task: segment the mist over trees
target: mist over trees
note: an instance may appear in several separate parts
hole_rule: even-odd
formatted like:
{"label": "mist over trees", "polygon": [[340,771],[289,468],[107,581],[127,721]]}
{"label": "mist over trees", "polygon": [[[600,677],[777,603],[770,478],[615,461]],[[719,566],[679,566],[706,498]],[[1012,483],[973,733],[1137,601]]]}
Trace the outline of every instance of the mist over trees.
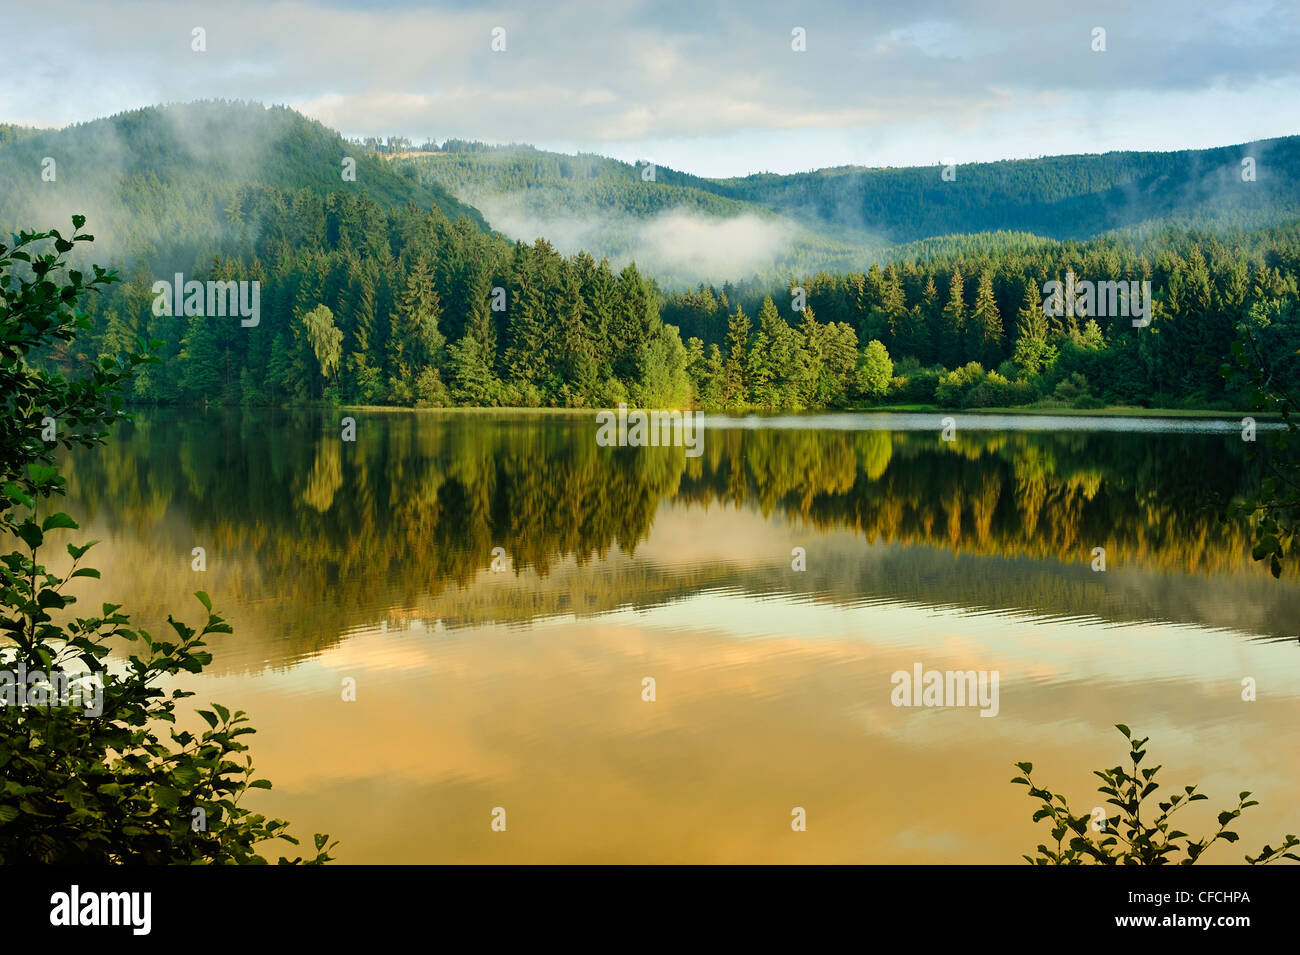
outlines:
{"label": "mist over trees", "polygon": [[[58,131],[0,127],[0,173],[15,186],[0,195],[0,222],[62,218],[61,206],[85,202],[104,249],[127,281],[91,301],[92,328],[49,361],[66,369],[78,359],[121,355],[139,335],[164,340],[163,363],[139,377],[130,399],[136,403],[266,405],[343,402],[433,406],[607,406],[622,401],[643,405],[780,410],[896,405],[1246,408],[1248,391],[1217,372],[1243,324],[1257,337],[1270,377],[1291,387],[1298,381],[1300,238],[1296,222],[1258,225],[1290,214],[1298,138],[1250,144],[1261,157],[1259,181],[1244,183],[1234,170],[1241,147],[1165,154],[1126,153],[962,166],[951,183],[929,170],[828,170],[795,176],[716,180],[594,157],[445,140],[434,154],[400,156],[414,145],[403,137],[351,142],[289,110],[242,103],[197,103],[136,111]],[[676,211],[718,222],[777,222],[800,201],[808,227],[766,274],[730,282],[724,274],[687,288],[627,257],[563,249],[552,239],[511,242],[455,195],[515,194],[533,212],[574,217],[600,212],[611,222],[643,223]],[[261,316],[251,328],[225,316],[158,309],[155,282],[187,280],[259,283]],[[1040,234],[1087,234],[1119,224],[1139,225],[1083,239],[1053,239],[1020,230],[932,236],[876,251],[877,264],[853,269],[842,255],[857,200],[881,202],[871,225],[897,237],[923,236],[935,229],[1041,226]],[[1095,306],[1048,313],[1046,287],[1071,278],[1089,282],[1151,283],[1149,325]],[[1014,192],[1016,209],[996,213]]]}
{"label": "mist over trees", "polygon": [[[1291,226],[1224,234],[1171,230],[1143,239],[1109,237],[1084,243],[1031,241],[1009,233],[972,243],[946,242],[863,272],[819,273],[774,289],[758,282],[665,293],[632,264],[618,270],[586,253],[564,257],[546,240],[513,243],[436,209],[384,208],[365,194],[266,191],[245,197],[259,237],[249,257],[215,257],[206,277],[261,285],[261,321],[248,329],[231,317],[159,315],[154,275],[138,266],[120,287],[92,302],[93,327],[74,346],[82,356],[118,355],[137,335],[164,340],[163,367],[141,375],[132,399],[143,403],[294,404],[320,401],[432,406],[474,405],[599,407],[623,401],[643,406],[794,410],[890,404],[989,407],[1022,405],[1246,408],[1247,389],[1227,383],[1218,370],[1243,322],[1259,337],[1270,375],[1283,382],[1300,381],[1299,228]],[[1093,282],[1150,282],[1149,325],[1102,309],[1048,314],[1044,287],[1073,277]]]}

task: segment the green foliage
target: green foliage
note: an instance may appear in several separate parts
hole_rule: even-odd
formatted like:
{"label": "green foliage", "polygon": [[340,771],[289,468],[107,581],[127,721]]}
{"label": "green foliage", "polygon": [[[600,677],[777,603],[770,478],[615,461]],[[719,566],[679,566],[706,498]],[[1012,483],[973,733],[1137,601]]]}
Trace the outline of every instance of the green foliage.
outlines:
{"label": "green foliage", "polygon": [[749,352],[750,322],[742,309],[738,306],[734,313],[728,318],[726,350],[725,379],[722,398],[727,407],[741,407],[748,403],[750,396]]}
{"label": "green foliage", "polygon": [[687,354],[676,327],[660,325],[656,334],[642,346],[637,388],[634,394],[638,405],[649,408],[676,408],[689,406],[691,396],[691,386],[686,374]]}
{"label": "green foliage", "polygon": [[892,401],[902,404],[928,404],[936,401],[936,390],[945,373],[939,370],[914,367],[891,379],[890,388],[890,397]]}
{"label": "green foliage", "polygon": [[984,367],[976,362],[970,362],[964,366],[946,374],[941,377],[935,390],[935,401],[944,407],[960,407],[966,394],[987,377]]}
{"label": "green foliage", "polygon": [[342,332],[335,326],[333,312],[326,306],[320,305],[300,317],[301,324],[314,355],[319,365],[321,377],[328,379],[337,371],[342,353]]}
{"label": "green foliage", "polygon": [[[1236,806],[1217,814],[1218,828],[1211,834],[1196,840],[1173,825],[1171,817],[1191,803],[1209,798],[1192,785],[1157,802],[1158,812],[1150,812],[1148,800],[1160,787],[1156,779],[1161,766],[1140,768],[1149,738],[1135,739],[1126,725],[1116,724],[1116,728],[1130,743],[1130,768],[1118,766],[1093,772],[1102,782],[1097,791],[1104,798],[1103,812],[1093,829],[1093,815],[1073,815],[1064,796],[1036,786],[1032,780],[1032,762],[1016,763],[1021,773],[1010,782],[1027,787],[1029,797],[1042,803],[1032,816],[1035,822],[1048,820],[1054,848],[1047,844],[1038,844],[1036,855],[1023,857],[1033,865],[1140,865],[1193,864],[1217,841],[1236,843],[1240,836],[1226,828],[1248,808],[1258,805],[1249,791],[1240,792]],[[1300,845],[1300,838],[1291,834],[1276,848],[1266,845],[1255,857],[1245,856],[1247,864],[1267,864],[1284,858],[1300,862],[1300,855],[1290,851]],[[1105,815],[1105,806],[1117,807],[1118,813]],[[1147,819],[1142,818],[1145,803]]]}
{"label": "green foliage", "polygon": [[876,340],[872,340],[864,347],[856,373],[856,383],[859,393],[871,400],[880,399],[888,392],[893,375],[894,365],[884,344]]}
{"label": "green foliage", "polygon": [[[88,324],[80,300],[117,279],[97,266],[89,280],[77,270],[64,271],[74,243],[92,240],[79,232],[85,217],[73,216],[74,235],[21,233],[11,247],[0,244],[0,528],[22,546],[0,557],[0,670],[45,674],[34,682],[47,696],[0,707],[0,861],[58,863],[264,863],[257,844],[273,839],[296,843],[284,821],[253,813],[239,804],[247,790],[271,788],[267,780],[256,778],[243,737],[253,732],[244,713],[216,704],[197,713],[209,727],[198,734],[175,728],[178,703],[194,693],[160,688],[159,681],[200,672],[211,660],[205,638],[232,632],[203,593],[196,594],[207,616],[199,630],[169,616],[171,634],[155,637],[109,603],[84,617],[71,612],[78,599],[69,591],[77,578],[100,576],[81,562],[94,543],[65,545],[72,563],[64,574],[52,573],[39,558],[52,532],[79,527],[73,518],[49,505],[66,487],[46,438],[55,427],[64,446],[102,442],[102,428],[122,418],[120,392],[136,367],[156,361],[147,353],[161,343],[143,343],[122,362],[107,356],[74,380],[48,374],[27,363],[28,355],[59,342],[69,342]],[[51,695],[55,672],[67,674],[88,687],[101,680],[97,706],[70,706]],[[328,837],[317,834],[311,864],[329,861]],[[110,653],[132,644],[124,664],[109,666]],[[53,252],[40,251],[51,240]]]}
{"label": "green foliage", "polygon": [[1031,377],[1049,369],[1056,359],[1058,349],[1048,342],[1049,327],[1038,289],[1033,283],[1028,283],[1023,304],[1018,314],[1017,337],[1014,348],[1014,361],[1025,375]]}

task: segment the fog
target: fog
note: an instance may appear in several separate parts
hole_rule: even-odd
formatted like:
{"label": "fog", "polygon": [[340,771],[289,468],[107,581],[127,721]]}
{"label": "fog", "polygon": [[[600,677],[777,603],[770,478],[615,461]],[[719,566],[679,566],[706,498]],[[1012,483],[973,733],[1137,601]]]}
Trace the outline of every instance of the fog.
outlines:
{"label": "fog", "polygon": [[568,216],[541,213],[525,207],[522,199],[506,195],[465,197],[486,216],[491,227],[515,239],[530,242],[543,237],[568,256],[584,249],[598,258],[607,257],[616,268],[635,260],[637,267],[667,285],[709,283],[767,273],[779,267],[802,228],[791,220],[747,214],[723,217],[702,214],[680,206],[642,219],[626,215]]}

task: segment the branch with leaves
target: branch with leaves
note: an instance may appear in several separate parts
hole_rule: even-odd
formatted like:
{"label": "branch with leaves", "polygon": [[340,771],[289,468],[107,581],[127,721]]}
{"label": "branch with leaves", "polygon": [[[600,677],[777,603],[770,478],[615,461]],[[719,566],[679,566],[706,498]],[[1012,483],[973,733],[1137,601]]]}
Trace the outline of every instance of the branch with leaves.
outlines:
{"label": "branch with leaves", "polygon": [[[1049,820],[1055,848],[1041,842],[1035,855],[1024,857],[1032,865],[1139,865],[1194,864],[1216,842],[1236,843],[1240,836],[1227,828],[1248,808],[1258,805],[1249,791],[1240,792],[1236,806],[1217,813],[1218,828],[1210,835],[1196,840],[1172,824],[1172,816],[1191,803],[1208,799],[1196,786],[1184,786],[1182,791],[1156,803],[1157,812],[1152,814],[1147,800],[1160,788],[1156,779],[1161,765],[1141,769],[1149,738],[1134,739],[1128,726],[1117,723],[1116,727],[1130,743],[1129,765],[1093,771],[1102,782],[1098,789],[1106,804],[1118,808],[1116,814],[1095,819],[1095,814],[1072,814],[1066,797],[1036,785],[1032,779],[1032,762],[1016,763],[1022,775],[1012,778],[1011,783],[1026,786],[1030,797],[1042,803],[1033,816],[1033,821]],[[1284,859],[1300,862],[1300,856],[1291,851],[1300,845],[1300,838],[1290,833],[1278,848],[1267,845],[1254,857],[1245,856],[1248,865],[1266,864]],[[1143,820],[1144,803],[1147,808],[1147,821]]]}
{"label": "branch with leaves", "polygon": [[[245,714],[217,704],[197,713],[209,726],[199,734],[176,730],[177,704],[194,692],[159,687],[164,678],[200,673],[212,661],[205,638],[232,632],[204,592],[196,594],[208,617],[199,631],[169,616],[174,637],[158,638],[132,624],[116,604],[103,603],[99,615],[68,618],[78,599],[68,589],[76,579],[101,575],[81,562],[95,542],[65,545],[72,565],[64,574],[51,573],[39,559],[51,533],[79,528],[75,519],[59,510],[40,516],[45,502],[66,492],[44,422],[55,419],[65,447],[101,444],[107,426],[123,418],[121,388],[138,365],[155,362],[151,353],[160,343],[138,342],[139,350],[121,361],[107,357],[74,381],[33,368],[28,356],[53,343],[70,341],[89,321],[77,305],[83,295],[117,279],[97,266],[91,279],[74,270],[56,283],[73,243],[93,240],[79,232],[85,217],[73,216],[74,236],[66,239],[56,231],[19,234],[12,247],[0,244],[0,536],[16,538],[23,546],[0,557],[0,669],[25,668],[45,694],[44,701],[23,700],[0,706],[0,862],[90,863],[266,864],[259,845],[271,840],[298,844],[285,821],[254,813],[239,804],[249,790],[271,788],[269,780],[256,778],[243,737],[254,732]],[[99,684],[98,712],[51,697],[55,672]],[[317,833],[313,857],[278,858],[281,864],[325,864],[334,845]],[[139,648],[124,659],[111,651],[127,643]],[[37,251],[52,239],[54,252]]]}

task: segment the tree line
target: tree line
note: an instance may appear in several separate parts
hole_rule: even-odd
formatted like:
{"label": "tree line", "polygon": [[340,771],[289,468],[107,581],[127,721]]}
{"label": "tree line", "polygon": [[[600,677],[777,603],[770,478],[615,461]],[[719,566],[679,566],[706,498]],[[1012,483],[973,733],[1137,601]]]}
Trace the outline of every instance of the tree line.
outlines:
{"label": "tree line", "polygon": [[[159,277],[140,264],[123,284],[92,301],[93,328],[54,358],[63,363],[123,354],[138,337],[162,340],[162,367],[146,369],[134,385],[136,402],[245,405],[327,402],[435,406],[606,407],[623,401],[642,406],[790,410],[888,405],[962,407],[1037,405],[1245,408],[1247,392],[1220,373],[1240,328],[1250,328],[1275,381],[1300,381],[1299,225],[1227,233],[1169,230],[1142,238],[1111,236],[1086,242],[1057,242],[1011,233],[920,243],[891,261],[860,272],[817,273],[775,288],[756,282],[667,293],[630,263],[619,270],[585,252],[565,257],[543,238],[527,245],[484,232],[465,216],[452,221],[437,208],[385,207],[364,193],[241,189],[227,212],[258,238],[249,255],[216,255],[202,278],[260,283],[261,320],[249,329],[226,317],[165,314],[152,287]],[[1130,316],[1044,308],[1047,283],[1073,281],[1150,283],[1149,323],[1136,327]]]}

